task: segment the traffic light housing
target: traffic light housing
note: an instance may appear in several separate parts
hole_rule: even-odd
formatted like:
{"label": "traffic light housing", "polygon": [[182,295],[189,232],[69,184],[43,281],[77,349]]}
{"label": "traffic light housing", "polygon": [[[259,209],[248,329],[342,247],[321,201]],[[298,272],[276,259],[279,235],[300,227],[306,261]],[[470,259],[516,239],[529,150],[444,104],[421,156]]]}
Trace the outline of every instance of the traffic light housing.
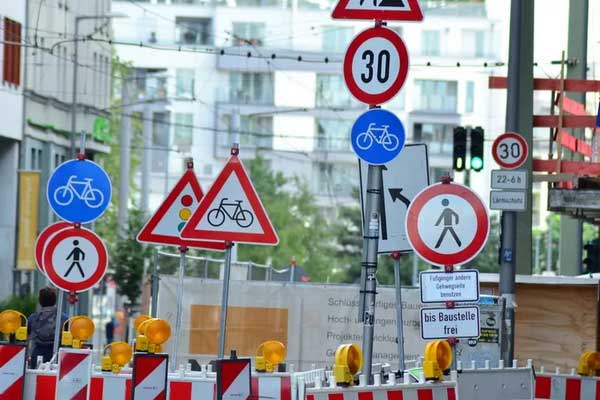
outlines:
{"label": "traffic light housing", "polygon": [[586,267],[585,273],[595,273],[600,272],[600,239],[595,239],[590,242],[584,245],[584,250],[586,250],[586,258],[582,261]]}
{"label": "traffic light housing", "polygon": [[466,155],[466,146],[467,132],[465,128],[460,126],[454,127],[453,136],[453,170],[458,171],[462,171],[465,169]]}
{"label": "traffic light housing", "polygon": [[484,130],[480,127],[471,128],[470,158],[470,169],[477,172],[482,170],[484,165]]}

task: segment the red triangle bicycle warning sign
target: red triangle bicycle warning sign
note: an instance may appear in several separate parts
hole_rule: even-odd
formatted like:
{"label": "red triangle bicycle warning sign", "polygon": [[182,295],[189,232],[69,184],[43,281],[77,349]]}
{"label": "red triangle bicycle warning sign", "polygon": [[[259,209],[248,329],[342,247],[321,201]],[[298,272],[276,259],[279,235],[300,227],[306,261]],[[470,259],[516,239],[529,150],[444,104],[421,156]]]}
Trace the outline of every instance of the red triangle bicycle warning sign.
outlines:
{"label": "red triangle bicycle warning sign", "polygon": [[156,244],[178,246],[184,246],[222,251],[226,248],[224,242],[199,240],[188,240],[180,238],[180,232],[193,213],[197,208],[203,196],[201,188],[193,169],[189,168],[184,174],[171,191],[155,213],[141,230],[137,236],[137,241],[142,242]]}
{"label": "red triangle bicycle warning sign", "polygon": [[332,12],[332,18],[337,19],[372,19],[394,21],[423,21],[423,16],[418,0],[340,0]]}
{"label": "red triangle bicycle warning sign", "polygon": [[226,241],[268,245],[275,245],[280,241],[254,188],[243,165],[237,156],[233,155],[223,169],[207,193],[202,199],[198,207],[181,232],[181,238],[189,239],[221,240]]}

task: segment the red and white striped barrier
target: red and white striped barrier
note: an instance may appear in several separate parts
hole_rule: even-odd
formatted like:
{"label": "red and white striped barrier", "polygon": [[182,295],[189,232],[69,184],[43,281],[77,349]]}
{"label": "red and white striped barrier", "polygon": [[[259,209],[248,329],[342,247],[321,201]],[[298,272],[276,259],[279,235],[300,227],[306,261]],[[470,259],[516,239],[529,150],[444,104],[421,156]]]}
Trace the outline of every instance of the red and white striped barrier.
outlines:
{"label": "red and white striped barrier", "polygon": [[456,400],[456,382],[440,382],[438,383],[432,383],[398,384],[378,386],[363,386],[344,388],[339,387],[318,389],[312,388],[306,390],[306,400]]}
{"label": "red and white striped barrier", "polygon": [[168,368],[168,355],[164,354],[147,354],[135,353],[133,363],[132,386],[132,400],[162,400],[167,398],[168,384],[167,386]]}
{"label": "red and white striped barrier", "polygon": [[60,349],[58,356],[59,360],[58,365],[58,381],[56,385],[56,399],[67,400],[88,400],[88,391],[91,378],[91,350]]}
{"label": "red and white striped barrier", "polygon": [[289,375],[269,375],[255,376],[252,377],[252,398],[257,399],[261,398],[283,400],[292,400],[291,379]]}
{"label": "red and white striped barrier", "polygon": [[535,390],[535,399],[552,400],[600,400],[600,378],[596,377],[584,377],[576,375],[539,373],[536,375]]}
{"label": "red and white striped barrier", "polygon": [[129,400],[131,392],[131,376],[122,374],[102,373],[102,376],[93,376],[91,380],[90,391],[90,400]]}
{"label": "red and white striped barrier", "polygon": [[26,350],[26,346],[22,345],[7,345],[0,345],[0,400],[6,400],[21,399],[23,395],[25,374]]}

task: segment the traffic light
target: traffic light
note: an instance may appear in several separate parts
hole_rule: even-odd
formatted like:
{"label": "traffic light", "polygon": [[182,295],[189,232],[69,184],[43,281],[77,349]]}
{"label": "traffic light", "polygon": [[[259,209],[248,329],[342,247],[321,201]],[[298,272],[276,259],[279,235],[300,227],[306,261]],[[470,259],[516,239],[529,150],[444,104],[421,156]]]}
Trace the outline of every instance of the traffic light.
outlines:
{"label": "traffic light", "polygon": [[453,169],[456,171],[462,171],[465,169],[466,149],[466,145],[467,133],[465,128],[460,126],[454,127],[453,136]]}
{"label": "traffic light", "polygon": [[593,273],[600,272],[600,239],[595,239],[590,242],[584,245],[584,249],[587,253],[587,255],[583,262],[586,266],[586,273]]}
{"label": "traffic light", "polygon": [[474,171],[482,171],[484,164],[484,130],[480,127],[476,127],[471,129],[470,160],[470,169]]}

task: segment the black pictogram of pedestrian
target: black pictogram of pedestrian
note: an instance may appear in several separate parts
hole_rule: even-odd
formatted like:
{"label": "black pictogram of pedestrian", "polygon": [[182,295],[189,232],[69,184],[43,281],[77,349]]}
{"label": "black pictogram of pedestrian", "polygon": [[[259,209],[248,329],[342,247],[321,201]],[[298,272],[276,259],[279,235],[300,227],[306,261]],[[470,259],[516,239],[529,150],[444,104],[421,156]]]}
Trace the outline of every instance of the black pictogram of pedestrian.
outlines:
{"label": "black pictogram of pedestrian", "polygon": [[73,243],[74,247],[70,254],[66,258],[67,261],[72,258],[72,262],[65,274],[65,279],[69,275],[72,269],[77,266],[82,278],[85,278],[85,275],[79,261],[85,260],[85,252],[81,250],[78,246],[80,241],[74,239]]}
{"label": "black pictogram of pedestrian", "polygon": [[444,226],[439,238],[435,246],[436,249],[440,247],[446,235],[449,231],[456,243],[461,248],[461,242],[456,233],[454,229],[454,225],[459,225],[459,215],[455,211],[448,207],[449,203],[449,199],[443,199],[441,204],[445,207],[435,225],[435,226],[439,226],[442,221]]}

